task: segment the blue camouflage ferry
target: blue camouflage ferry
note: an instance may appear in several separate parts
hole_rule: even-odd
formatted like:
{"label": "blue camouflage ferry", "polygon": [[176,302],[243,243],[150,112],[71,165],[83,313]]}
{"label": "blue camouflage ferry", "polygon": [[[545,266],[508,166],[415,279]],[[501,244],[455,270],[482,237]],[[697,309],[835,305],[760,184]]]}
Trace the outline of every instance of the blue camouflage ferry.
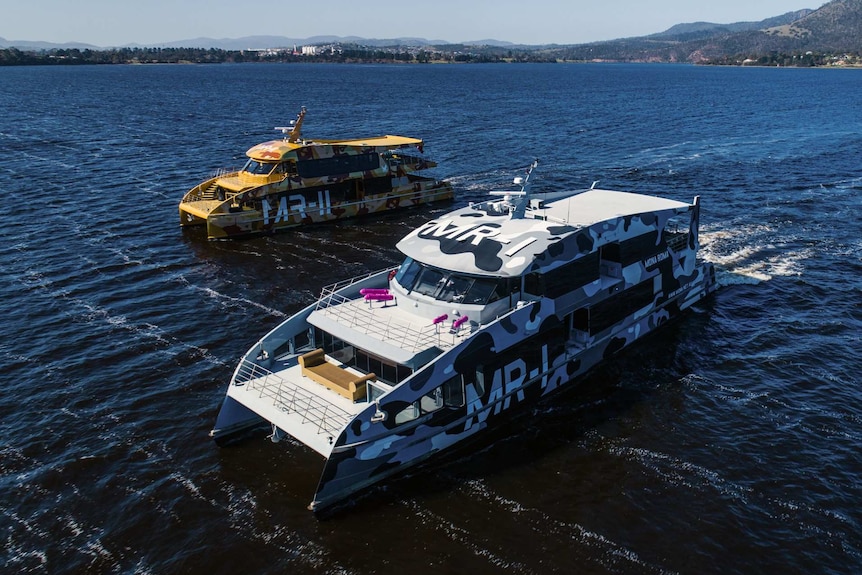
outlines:
{"label": "blue camouflage ferry", "polygon": [[698,258],[699,197],[689,203],[647,195],[600,189],[535,193],[528,188],[535,161],[510,191],[492,192],[491,199],[452,211],[418,227],[396,244],[403,256],[401,265],[324,287],[318,300],[279,325],[250,348],[236,367],[211,435],[219,444],[252,426],[269,423],[274,441],[289,435],[326,458],[310,508],[317,512],[354,497],[388,477],[439,454],[491,428],[512,412],[576,382],[582,374],[699,302],[716,288],[714,266]]}

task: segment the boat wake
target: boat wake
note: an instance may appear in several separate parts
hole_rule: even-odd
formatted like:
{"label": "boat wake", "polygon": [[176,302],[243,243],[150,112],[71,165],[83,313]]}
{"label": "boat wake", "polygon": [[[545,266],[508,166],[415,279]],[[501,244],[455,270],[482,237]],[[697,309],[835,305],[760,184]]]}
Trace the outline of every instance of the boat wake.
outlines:
{"label": "boat wake", "polygon": [[744,284],[756,284],[770,280],[776,277],[790,277],[802,275],[804,268],[804,263],[813,256],[813,248],[794,249],[785,245],[776,248],[775,230],[769,226],[759,224],[718,230],[705,230],[700,233],[701,253],[705,259],[715,264],[716,270],[717,282],[721,287]]}

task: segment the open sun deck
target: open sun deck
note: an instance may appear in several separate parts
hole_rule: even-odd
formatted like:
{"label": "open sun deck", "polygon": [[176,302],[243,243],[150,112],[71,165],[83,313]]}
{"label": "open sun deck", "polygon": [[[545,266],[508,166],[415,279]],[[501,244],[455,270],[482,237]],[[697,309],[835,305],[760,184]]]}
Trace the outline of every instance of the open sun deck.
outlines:
{"label": "open sun deck", "polygon": [[316,309],[309,317],[309,323],[341,339],[352,342],[365,349],[385,350],[384,356],[402,364],[416,368],[417,356],[427,354],[431,349],[435,354],[453,347],[469,336],[472,331],[470,322],[463,319],[456,329],[446,328],[442,316],[435,319],[429,319],[410,312],[404,305],[398,305],[394,299],[375,299],[374,293],[353,300],[334,293],[324,294]]}
{"label": "open sun deck", "polygon": [[[228,395],[275,426],[274,437],[282,430],[328,458],[332,448],[332,443],[353,417],[368,406],[365,385],[367,381],[376,379],[376,374],[363,372],[344,365],[319,349],[305,349],[269,361],[261,358],[242,360]],[[436,355],[467,338],[472,331],[468,322],[463,322],[455,329],[444,327],[442,321],[429,320],[408,312],[390,300],[360,297],[351,299],[330,292],[323,297],[308,322],[347,341],[374,342],[372,349],[386,348],[393,351],[387,357],[400,359],[405,365],[418,361],[427,361],[429,355]]]}
{"label": "open sun deck", "polygon": [[323,455],[328,456],[332,447],[332,442],[352,418],[366,407],[366,402],[357,403],[303,375],[297,357],[287,359],[276,359],[269,370],[247,359],[242,362],[237,371],[235,383],[230,389],[230,396],[249,409]]}

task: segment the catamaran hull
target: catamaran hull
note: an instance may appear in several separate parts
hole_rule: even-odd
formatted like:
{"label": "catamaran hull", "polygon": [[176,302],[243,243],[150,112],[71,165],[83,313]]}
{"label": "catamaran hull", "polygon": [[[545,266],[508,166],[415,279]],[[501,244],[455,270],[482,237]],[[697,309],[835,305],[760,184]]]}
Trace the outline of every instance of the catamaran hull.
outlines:
{"label": "catamaran hull", "polygon": [[210,435],[220,446],[238,436],[265,423],[263,418],[230,396],[226,396],[223,401],[216,420],[215,427],[211,430]]}
{"label": "catamaran hull", "polygon": [[[714,268],[706,263],[690,277],[680,279],[688,284],[688,289],[635,321],[616,326],[602,340],[573,351],[571,340],[553,350],[550,343],[560,323],[554,314],[542,311],[540,301],[521,308],[479,331],[467,341],[439,357],[405,382],[415,395],[435,388],[457,373],[465,374],[482,369],[487,376],[485,392],[479,396],[474,385],[466,385],[466,404],[459,409],[441,409],[381,433],[382,423],[368,423],[368,417],[377,410],[373,407],[356,417],[337,440],[336,445],[326,462],[311,509],[320,512],[394,475],[399,474],[468,440],[472,440],[499,426],[528,407],[564,388],[570,388],[588,371],[674,318],[715,290]],[[390,401],[379,407],[390,423],[407,402]]]}
{"label": "catamaran hull", "polygon": [[205,200],[181,203],[179,207],[181,225],[185,227],[206,225],[208,240],[224,239],[279,232],[299,226],[329,222],[374,214],[379,214],[429,203],[451,200],[454,196],[453,187],[446,182],[431,180],[418,180],[409,188],[369,197],[358,202],[333,202],[328,189],[306,191],[300,190],[290,190],[267,193],[262,199],[231,208],[229,199],[222,203]]}

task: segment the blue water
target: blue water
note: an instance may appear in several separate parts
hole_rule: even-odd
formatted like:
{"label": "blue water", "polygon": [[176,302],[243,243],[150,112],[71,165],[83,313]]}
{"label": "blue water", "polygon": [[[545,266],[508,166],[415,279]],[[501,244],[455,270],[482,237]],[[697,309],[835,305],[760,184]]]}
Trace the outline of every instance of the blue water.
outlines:
{"label": "blue water", "polygon": [[[0,189],[7,211],[0,232],[0,366],[0,571],[11,573],[856,573],[862,570],[862,358],[862,229],[862,72],[851,70],[752,69],[598,64],[387,66],[296,65],[138,66],[0,68]],[[536,190],[601,186],[686,200],[701,195],[703,256],[717,264],[722,288],[694,311],[591,375],[575,390],[537,408],[473,449],[385,486],[343,513],[319,522],[307,509],[322,467],[321,457],[300,445],[257,438],[220,450],[207,437],[238,357],[259,337],[314,298],[325,284],[397,263],[396,239],[436,214],[504,187],[536,156],[542,161],[533,181]],[[309,108],[304,134],[321,137],[397,134],[420,136],[457,192],[455,204],[243,241],[207,243],[203,233],[179,229],[177,205],[184,192],[219,168],[242,165],[245,150],[294,117],[302,104]]]}

